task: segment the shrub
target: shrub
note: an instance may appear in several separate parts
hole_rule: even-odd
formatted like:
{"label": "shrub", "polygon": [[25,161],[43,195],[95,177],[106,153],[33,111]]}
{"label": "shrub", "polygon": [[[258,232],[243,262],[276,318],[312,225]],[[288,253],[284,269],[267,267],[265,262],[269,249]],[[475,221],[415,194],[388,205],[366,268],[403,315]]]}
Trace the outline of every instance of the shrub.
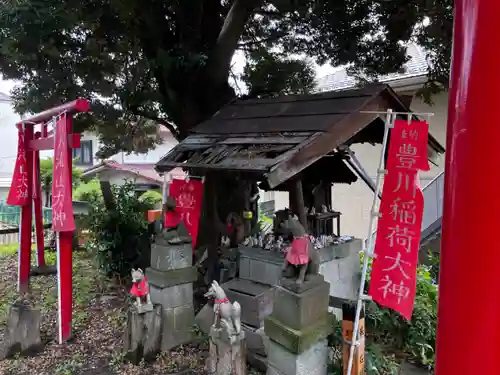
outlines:
{"label": "shrub", "polygon": [[75,189],[73,193],[73,197],[75,200],[91,202],[99,202],[102,198],[102,193],[99,181],[98,179],[93,179],[89,181],[81,184]]}
{"label": "shrub", "polygon": [[[434,273],[438,266],[439,259],[435,257],[430,259],[429,265],[419,265],[417,269],[417,289],[412,319],[408,321],[392,310],[384,308],[373,302],[366,302],[366,331],[367,337],[366,356],[366,369],[367,375],[391,375],[397,373],[398,362],[405,359],[433,370],[435,358],[435,348],[437,321],[437,296],[438,288],[435,282]],[[335,333],[329,340],[333,348],[340,347],[342,338],[339,326],[335,326]],[[337,352],[332,365],[332,374],[341,373],[341,353]],[[365,292],[367,291],[370,279],[370,274],[368,270]],[[368,268],[371,270],[371,259]]]}
{"label": "shrub", "polygon": [[106,209],[102,200],[98,200],[92,206],[89,212],[83,219],[83,223],[89,231],[88,247],[95,255],[99,267],[109,276],[129,277],[131,268],[136,267],[146,268],[150,264],[150,245],[146,215],[147,210],[151,209],[151,204],[140,200],[136,198],[134,183],[127,182],[121,186],[112,186],[113,193],[117,209],[110,211]]}
{"label": "shrub", "polygon": [[159,207],[157,206],[161,204],[163,198],[161,193],[155,190],[151,190],[144,192],[138,199],[142,201],[150,204],[155,207]]}

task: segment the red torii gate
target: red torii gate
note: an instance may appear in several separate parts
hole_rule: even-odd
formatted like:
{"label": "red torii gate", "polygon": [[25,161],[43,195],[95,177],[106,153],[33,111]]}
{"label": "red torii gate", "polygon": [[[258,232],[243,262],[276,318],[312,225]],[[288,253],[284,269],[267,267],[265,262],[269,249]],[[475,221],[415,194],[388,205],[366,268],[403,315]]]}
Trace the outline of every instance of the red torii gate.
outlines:
{"label": "red torii gate", "polygon": [[[59,344],[71,338],[72,304],[72,238],[75,227],[72,206],[72,157],[71,148],[80,148],[80,134],[72,134],[72,114],[90,111],[90,103],[84,99],[76,100],[42,112],[16,124],[18,128],[18,153],[7,204],[21,206],[19,261],[18,278],[18,293],[26,293],[29,289],[30,274],[47,272],[44,256],[44,246],[41,189],[39,162],[39,151],[54,149],[54,163],[52,191],[52,228],[57,234],[56,246],[57,250],[58,310]],[[37,269],[31,270],[31,241],[33,222],[34,211],[37,248]],[[54,137],[48,137],[47,124],[54,120]],[[41,125],[41,130],[35,133],[35,125]]]}

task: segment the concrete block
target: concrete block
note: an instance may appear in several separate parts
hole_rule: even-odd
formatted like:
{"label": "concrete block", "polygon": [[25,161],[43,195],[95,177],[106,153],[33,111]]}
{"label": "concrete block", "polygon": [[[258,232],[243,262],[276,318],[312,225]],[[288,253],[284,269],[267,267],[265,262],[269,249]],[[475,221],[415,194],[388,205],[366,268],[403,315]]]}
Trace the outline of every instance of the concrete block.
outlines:
{"label": "concrete block", "polygon": [[330,296],[347,300],[356,300],[357,298],[361,272],[360,269],[360,257],[358,252],[353,252],[349,257],[331,260],[331,261],[320,264],[319,270],[320,274],[324,275],[325,281],[330,282]]}
{"label": "concrete block", "polygon": [[247,354],[247,363],[254,369],[261,372],[261,373],[265,373],[267,370],[267,357],[266,357],[254,352],[249,348],[248,347]]}
{"label": "concrete block", "polygon": [[327,358],[328,352],[327,341],[324,339],[316,342],[306,350],[298,355],[290,352],[280,345],[271,341],[269,349],[269,354],[267,359],[268,367],[266,375],[327,375]]}
{"label": "concrete block", "polygon": [[167,246],[154,243],[151,248],[151,267],[161,271],[167,271],[169,270],[183,268],[192,266],[192,244],[170,245]]}
{"label": "concrete block", "polygon": [[281,269],[283,261],[283,255],[269,251],[257,248],[242,248],[240,250],[240,261],[239,278],[271,286],[276,285],[281,277]]}
{"label": "concrete block", "polygon": [[156,304],[161,304],[164,309],[193,304],[193,288],[192,283],[187,283],[164,288],[158,288],[153,285],[150,285],[150,293],[152,302]]}
{"label": "concrete block", "polygon": [[188,305],[186,306],[180,306],[173,308],[173,326],[174,330],[191,330],[194,320],[194,310],[193,305]]}
{"label": "concrete block", "polygon": [[253,282],[249,280],[238,279],[234,279],[221,285],[230,301],[232,302],[237,301],[241,307],[241,322],[254,327],[259,327],[263,325],[264,318],[273,312],[273,288],[266,285]]}
{"label": "concrete block", "polygon": [[328,314],[329,296],[329,284],[323,281],[311,289],[299,294],[280,286],[275,286],[274,307],[272,317],[279,321],[284,325],[296,330],[300,330],[315,323],[323,318]]}
{"label": "concrete block", "polygon": [[[325,280],[331,284],[330,295],[351,300],[357,298],[357,286],[359,286],[360,268],[359,252],[362,250],[362,240],[358,239],[354,239],[353,241],[317,250],[320,261],[320,269],[319,273],[325,277]],[[239,278],[273,286],[278,284],[281,277],[281,270],[283,262],[283,254],[256,248],[252,248],[240,247],[239,272]]]}
{"label": "concrete block", "polygon": [[159,288],[165,288],[176,285],[195,282],[197,280],[198,274],[196,267],[188,267],[166,271],[158,270],[150,267],[146,269],[146,275],[148,279],[149,284],[153,285]]}
{"label": "concrete block", "polygon": [[253,327],[243,324],[242,325],[242,329],[245,333],[246,340],[247,344],[247,348],[251,351],[262,356],[266,356],[266,347],[264,341],[264,335]]}
{"label": "concrete block", "polygon": [[195,318],[195,322],[203,333],[208,335],[210,331],[211,326],[214,324],[214,313],[213,306],[209,305],[210,304],[205,304],[201,310],[198,313]]}
{"label": "concrete block", "polygon": [[[266,318],[264,327],[266,336],[270,339],[269,343],[274,342],[279,344],[284,347],[290,352],[297,354],[302,353],[319,340],[327,337],[332,332],[333,326],[333,316],[327,313],[325,317],[314,324],[307,327],[301,330],[295,330],[284,325],[279,321],[270,316]],[[268,352],[269,354],[270,349],[269,347]]]}

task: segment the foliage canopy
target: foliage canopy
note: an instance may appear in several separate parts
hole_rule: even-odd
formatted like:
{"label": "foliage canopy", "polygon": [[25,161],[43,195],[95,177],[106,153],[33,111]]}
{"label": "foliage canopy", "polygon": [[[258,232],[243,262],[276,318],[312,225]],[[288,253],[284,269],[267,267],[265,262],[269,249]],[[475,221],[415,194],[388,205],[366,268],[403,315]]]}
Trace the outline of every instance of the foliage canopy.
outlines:
{"label": "foliage canopy", "polygon": [[228,82],[232,74],[231,61],[236,50],[246,54],[247,65],[241,78],[246,82],[251,96],[310,91],[314,86],[312,61],[335,66],[345,64],[370,76],[398,71],[406,60],[404,42],[415,41],[429,52],[430,73],[429,90],[436,90],[436,83],[447,85],[452,27],[452,0],[129,0],[10,0],[0,4],[0,71],[5,78],[19,80],[23,83],[12,92],[19,112],[37,112],[78,96],[92,99],[92,114],[79,117],[76,123],[80,128],[90,128],[98,132],[105,147],[100,156],[109,155],[119,151],[144,151],[161,141],[155,130],[158,123],[166,125],[178,139],[184,137],[192,126],[209,116],[237,95]]}

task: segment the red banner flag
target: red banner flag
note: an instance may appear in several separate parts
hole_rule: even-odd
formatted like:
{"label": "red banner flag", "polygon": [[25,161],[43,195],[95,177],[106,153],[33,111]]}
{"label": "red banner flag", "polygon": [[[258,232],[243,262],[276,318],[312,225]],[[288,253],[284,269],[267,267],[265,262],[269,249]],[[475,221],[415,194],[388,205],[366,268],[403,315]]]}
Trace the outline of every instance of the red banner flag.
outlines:
{"label": "red banner flag", "polygon": [[179,179],[174,179],[170,185],[169,192],[169,196],[176,200],[176,213],[168,212],[166,218],[166,227],[175,227],[182,219],[192,239],[193,249],[195,248],[197,239],[199,222],[201,212],[203,193],[203,184],[200,180],[192,179],[188,181]]}
{"label": "red banner flag", "polygon": [[413,122],[409,124],[405,121],[396,121],[391,135],[386,166],[388,173],[384,181],[380,210],[381,216],[379,220],[374,251],[375,257],[372,267],[369,294],[379,304],[397,311],[407,319],[411,319],[416,290],[416,273],[424,205],[423,195],[418,183],[418,170],[429,170],[427,155],[428,125],[424,122]]}
{"label": "red banner flag", "polygon": [[16,161],[12,181],[7,200],[7,204],[12,205],[23,206],[27,204],[29,199],[31,199],[28,184],[29,178],[28,173],[32,173],[32,171],[28,171],[26,157],[27,150],[26,149],[24,129],[23,125],[18,125],[18,148]]}
{"label": "red banner flag", "polygon": [[54,157],[52,195],[52,228],[54,232],[60,232],[75,231],[75,226],[72,204],[72,187],[71,181],[72,175],[69,166],[69,155],[67,123],[67,119],[66,114],[62,114],[57,121],[55,129],[54,144]]}

